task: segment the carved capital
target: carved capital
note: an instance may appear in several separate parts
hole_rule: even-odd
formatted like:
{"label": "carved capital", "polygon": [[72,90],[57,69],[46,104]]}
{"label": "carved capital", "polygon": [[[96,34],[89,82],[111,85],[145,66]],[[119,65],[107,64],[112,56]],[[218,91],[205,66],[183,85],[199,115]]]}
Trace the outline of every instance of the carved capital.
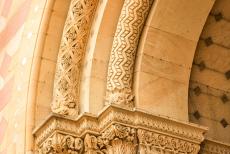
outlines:
{"label": "carved capital", "polygon": [[[187,153],[194,154],[199,151],[200,145],[204,138],[203,134],[205,130],[205,128],[189,123],[183,123],[146,113],[142,111],[124,109],[116,106],[109,106],[100,115],[94,116],[87,114],[81,115],[77,120],[69,119],[68,118],[55,115],[51,116],[44,124],[35,131],[36,144],[41,154],[48,154],[53,151],[57,151],[57,154],[60,150],[65,151],[76,152],[80,153],[83,149],[83,153],[90,154],[133,154],[138,152],[139,150],[140,154],[164,153]],[[77,148],[75,147],[80,147],[80,139],[84,140],[84,144],[83,148]]]}
{"label": "carved capital", "polygon": [[111,153],[119,153],[132,154],[136,153],[137,149],[137,148],[136,129],[131,127],[124,126],[119,124],[114,124],[104,131],[101,136],[98,137],[99,141],[100,141],[100,145],[106,147],[110,154]]}
{"label": "carved capital", "polygon": [[93,135],[87,134],[86,135],[84,140],[85,152],[87,154],[102,154],[106,153],[107,150],[102,148],[102,147],[99,146],[99,142],[97,137]]}
{"label": "carved capital", "polygon": [[117,154],[121,153],[128,154],[132,154],[136,153],[137,149],[136,130],[133,128],[124,126],[117,124],[115,124],[106,129],[100,136],[96,137],[97,136],[87,134],[84,141],[85,145],[85,152],[88,154],[100,153],[113,154]]}
{"label": "carved capital", "polygon": [[55,134],[47,139],[44,143],[40,145],[38,152],[40,154],[79,154],[83,152],[83,140],[80,138],[69,135],[59,133],[55,133]]}
{"label": "carved capital", "polygon": [[109,90],[108,95],[106,99],[106,103],[109,104],[116,104],[122,107],[126,107],[132,109],[134,106],[134,95],[132,94],[132,90],[130,89],[125,88],[121,89],[117,89]]}

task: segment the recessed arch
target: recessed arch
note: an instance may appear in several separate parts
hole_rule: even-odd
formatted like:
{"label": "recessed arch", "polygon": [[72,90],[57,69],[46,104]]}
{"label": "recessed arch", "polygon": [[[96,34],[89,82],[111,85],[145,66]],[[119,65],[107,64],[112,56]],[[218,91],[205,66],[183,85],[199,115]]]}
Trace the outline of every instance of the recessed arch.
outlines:
{"label": "recessed arch", "polygon": [[106,82],[108,65],[110,53],[112,46],[114,36],[117,26],[118,19],[124,2],[124,0],[115,0],[117,1],[109,0],[101,1],[100,0],[97,10],[95,14],[95,18],[93,22],[90,36],[86,51],[86,54],[83,66],[83,73],[81,81],[81,89],[80,91],[81,95],[80,100],[81,98],[81,112],[88,112],[96,114],[104,107],[104,103],[106,91]]}
{"label": "recessed arch", "polygon": [[177,120],[188,121],[188,95],[189,78],[193,59],[198,39],[208,15],[214,2],[213,0],[207,0],[201,1],[197,0],[191,1],[182,0],[176,1],[172,0],[166,1],[156,0],[151,12],[147,23],[144,28],[136,59],[134,86],[136,107],[146,110],[153,113],[177,119]]}

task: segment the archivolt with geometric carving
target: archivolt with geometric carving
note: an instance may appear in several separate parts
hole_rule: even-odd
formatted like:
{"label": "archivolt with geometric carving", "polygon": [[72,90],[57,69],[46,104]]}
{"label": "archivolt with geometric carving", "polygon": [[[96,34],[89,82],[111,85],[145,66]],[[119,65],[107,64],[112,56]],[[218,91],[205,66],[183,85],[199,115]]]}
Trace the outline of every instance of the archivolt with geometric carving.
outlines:
{"label": "archivolt with geometric carving", "polygon": [[118,23],[113,43],[109,64],[107,80],[107,100],[109,104],[119,104],[131,108],[134,106],[133,100],[132,87],[132,83],[134,64],[136,52],[138,45],[139,40],[142,30],[148,14],[152,5],[153,0],[125,0],[121,13]]}
{"label": "archivolt with geometric carving", "polygon": [[72,0],[71,3],[65,25],[62,38],[58,56],[57,65],[54,84],[54,89],[52,107],[52,112],[57,113],[64,115],[72,115],[70,116],[78,115],[79,109],[79,91],[82,62],[82,60],[84,57],[86,47],[91,25],[97,4],[99,0]]}

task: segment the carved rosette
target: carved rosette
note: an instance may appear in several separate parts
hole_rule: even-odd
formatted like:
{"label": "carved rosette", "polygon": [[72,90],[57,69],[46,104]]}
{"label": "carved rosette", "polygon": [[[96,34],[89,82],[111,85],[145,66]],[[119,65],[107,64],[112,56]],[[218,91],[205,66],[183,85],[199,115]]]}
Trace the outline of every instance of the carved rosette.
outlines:
{"label": "carved rosette", "polygon": [[132,90],[132,83],[134,64],[136,52],[140,36],[145,22],[153,0],[125,0],[121,13],[118,23],[114,39],[109,63],[107,79],[107,100],[106,98],[108,104],[118,104],[130,108],[134,107],[133,97]]}
{"label": "carved rosette", "polygon": [[57,60],[57,65],[54,83],[54,89],[52,107],[51,107],[53,112],[58,114],[74,116],[74,115],[78,115],[79,111],[79,90],[81,71],[82,60],[84,57],[85,50],[90,30],[91,25],[96,8],[98,0],[72,0],[70,6],[66,21],[64,28],[60,47]]}
{"label": "carved rosette", "polygon": [[196,154],[199,152],[200,146],[196,144],[174,137],[161,134],[154,132],[153,132],[140,129],[138,131],[139,146],[139,150],[140,154],[176,154],[180,153],[187,154]]}

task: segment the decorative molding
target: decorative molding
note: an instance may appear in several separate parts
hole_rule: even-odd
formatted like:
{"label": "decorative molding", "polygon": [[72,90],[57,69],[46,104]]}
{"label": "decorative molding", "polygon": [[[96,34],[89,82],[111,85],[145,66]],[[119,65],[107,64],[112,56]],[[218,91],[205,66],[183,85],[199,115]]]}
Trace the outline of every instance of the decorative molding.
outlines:
{"label": "decorative molding", "polygon": [[111,53],[109,63],[107,81],[107,95],[106,104],[118,104],[125,107],[132,108],[134,107],[132,88],[132,82],[134,65],[136,52],[140,36],[145,22],[153,2],[153,0],[125,0],[118,23],[114,39]]}
{"label": "decorative molding", "polygon": [[138,132],[139,146],[139,150],[140,154],[166,154],[170,153],[174,154],[181,153],[192,154],[196,154],[199,152],[200,146],[199,144],[195,144],[184,140],[162,134],[156,133],[157,132],[152,132],[141,129],[139,129]]}
{"label": "decorative molding", "polygon": [[34,132],[36,135],[36,144],[40,145],[43,141],[51,135],[49,134],[53,134],[53,132],[58,131],[63,133],[67,132],[70,134],[75,134],[76,136],[80,136],[84,135],[89,132],[94,132],[92,133],[99,134],[96,132],[99,132],[98,124],[95,117],[91,116],[85,115],[81,117],[77,120],[75,120],[68,118],[64,118],[56,114],[52,114],[45,122],[36,129],[35,128]]}
{"label": "decorative molding", "polygon": [[199,153],[204,154],[230,154],[230,145],[225,143],[219,142],[214,140],[208,139],[206,139],[202,144],[201,148],[201,152]]}
{"label": "decorative molding", "polygon": [[38,145],[38,154],[54,154],[52,153],[59,154],[84,154],[82,153],[89,154],[114,154],[118,153],[133,154],[137,152],[137,150],[136,129],[129,127],[124,126],[118,124],[112,125],[101,134],[103,135],[97,136],[91,134],[87,134],[83,137],[76,137],[72,135],[65,133],[56,132],[44,141],[42,144]]}
{"label": "decorative molding", "polygon": [[54,89],[52,107],[52,111],[59,114],[71,116],[75,116],[79,114],[79,89],[82,63],[82,59],[84,58],[85,51],[92,22],[95,11],[97,6],[98,0],[72,0],[70,6],[65,25],[62,38],[57,60],[57,65],[54,83]]}
{"label": "decorative molding", "polygon": [[[115,153],[120,150],[126,153],[134,154],[138,147],[143,150],[143,141],[143,137],[140,136],[141,132],[149,132],[146,134],[150,134],[158,136],[159,141],[163,136],[163,139],[170,143],[171,147],[176,142],[176,147],[179,146],[179,150],[174,148],[174,151],[179,151],[184,149],[178,145],[182,145],[189,148],[194,147],[194,151],[198,148],[200,144],[204,139],[203,135],[205,128],[192,124],[188,123],[184,123],[162,117],[157,116],[141,111],[137,110],[133,111],[118,107],[118,106],[113,105],[108,107],[102,112],[97,116],[90,115],[86,114],[82,115],[77,119],[70,119],[56,115],[55,114],[51,116],[38,128],[34,131],[35,137],[35,142],[38,149],[44,146],[49,139],[49,138],[53,138],[54,134],[64,134],[69,135],[76,138],[76,137],[81,138],[85,140],[85,146],[84,151],[87,153],[92,153],[99,150],[100,152],[105,153],[105,151],[112,154],[111,151]],[[89,145],[95,140],[97,146]],[[137,138],[137,132],[139,132],[139,136]],[[154,148],[159,148],[156,144]]]}

